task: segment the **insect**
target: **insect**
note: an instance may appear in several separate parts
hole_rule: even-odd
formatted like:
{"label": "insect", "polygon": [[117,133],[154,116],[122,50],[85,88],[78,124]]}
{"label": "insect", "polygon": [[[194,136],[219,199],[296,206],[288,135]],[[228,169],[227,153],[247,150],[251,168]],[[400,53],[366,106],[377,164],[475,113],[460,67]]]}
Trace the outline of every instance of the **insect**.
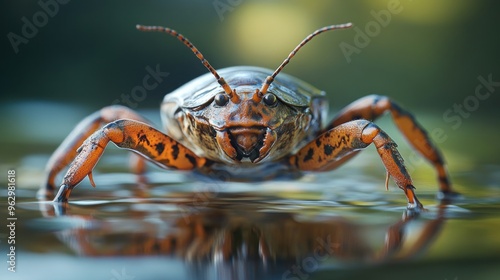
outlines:
{"label": "insect", "polygon": [[[124,106],[111,106],[103,108],[81,121],[57,149],[47,163],[45,179],[40,191],[41,196],[51,197],[55,187],[54,183],[56,175],[69,164],[70,166],[53,201],[66,203],[73,188],[87,176],[94,187],[92,171],[110,141],[119,147],[133,151],[163,168],[195,171],[208,176],[218,172],[226,172],[231,179],[268,179],[279,173],[300,174],[310,171],[328,171],[337,167],[371,144],[375,146],[386,169],[386,188],[390,176],[407,197],[409,209],[421,209],[422,205],[416,197],[412,181],[396,145],[384,131],[372,122],[385,113],[390,112],[394,121],[413,147],[421,153],[436,169],[442,194],[451,193],[451,186],[441,153],[433,144],[422,127],[410,113],[385,96],[371,95],[355,101],[343,109],[330,122],[326,122],[327,108],[325,93],[309,84],[286,74],[280,73],[300,49],[314,37],[324,32],[352,27],[350,23],[323,27],[308,35],[287,57],[275,71],[257,67],[243,66],[227,68],[216,71],[188,39],[174,30],[158,26],[137,26],[138,30],[164,32],[178,39],[192,51],[210,72],[191,81],[166,96],[161,105],[161,114],[165,132],[155,129],[141,116]],[[137,166],[142,166],[142,159]]]}

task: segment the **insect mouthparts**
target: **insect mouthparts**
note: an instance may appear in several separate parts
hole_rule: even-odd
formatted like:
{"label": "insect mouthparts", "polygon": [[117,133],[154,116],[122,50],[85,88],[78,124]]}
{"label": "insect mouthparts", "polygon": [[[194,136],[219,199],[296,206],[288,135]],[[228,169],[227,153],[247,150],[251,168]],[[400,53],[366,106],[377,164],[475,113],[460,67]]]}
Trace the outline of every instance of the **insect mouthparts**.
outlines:
{"label": "insect mouthparts", "polygon": [[249,158],[253,162],[260,156],[259,150],[263,145],[263,141],[265,137],[266,133],[266,129],[263,127],[252,127],[250,128],[238,127],[236,128],[232,128],[228,130],[231,144],[235,149],[237,153],[236,159],[240,160],[243,158]]}

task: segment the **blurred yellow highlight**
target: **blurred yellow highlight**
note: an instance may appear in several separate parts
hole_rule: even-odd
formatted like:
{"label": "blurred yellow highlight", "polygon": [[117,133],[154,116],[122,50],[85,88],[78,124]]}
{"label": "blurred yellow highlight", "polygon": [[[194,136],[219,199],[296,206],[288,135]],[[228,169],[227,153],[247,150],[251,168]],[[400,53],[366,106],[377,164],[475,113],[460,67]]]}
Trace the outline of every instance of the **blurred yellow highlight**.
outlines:
{"label": "blurred yellow highlight", "polygon": [[306,36],[317,28],[310,17],[311,15],[303,12],[298,5],[283,5],[278,3],[260,2],[258,3],[248,3],[239,7],[235,11],[233,17],[235,21],[228,24],[229,30],[229,38],[232,38],[234,46],[231,50],[233,56],[240,57],[241,64],[250,64],[273,68],[277,67],[295,46]]}

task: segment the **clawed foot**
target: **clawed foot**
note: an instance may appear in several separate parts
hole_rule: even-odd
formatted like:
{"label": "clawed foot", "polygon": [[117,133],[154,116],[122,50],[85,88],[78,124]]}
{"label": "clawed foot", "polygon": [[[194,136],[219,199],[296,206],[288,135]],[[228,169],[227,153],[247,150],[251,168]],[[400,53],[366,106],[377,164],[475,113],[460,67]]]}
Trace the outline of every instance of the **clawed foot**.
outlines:
{"label": "clawed foot", "polygon": [[71,187],[70,189],[67,185],[63,184],[60,188],[58,192],[53,201],[54,202],[60,202],[60,203],[64,202],[68,202],[69,197],[71,192]]}

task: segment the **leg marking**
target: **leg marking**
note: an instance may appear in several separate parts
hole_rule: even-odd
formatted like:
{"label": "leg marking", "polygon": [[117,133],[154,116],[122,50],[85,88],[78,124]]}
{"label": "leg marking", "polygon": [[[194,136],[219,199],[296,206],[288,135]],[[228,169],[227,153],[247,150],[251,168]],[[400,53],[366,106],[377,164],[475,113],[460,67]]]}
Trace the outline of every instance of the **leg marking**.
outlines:
{"label": "leg marking", "polygon": [[310,171],[325,171],[330,170],[338,166],[339,162],[343,162],[357,152],[373,143],[377,150],[389,176],[391,176],[399,188],[403,190],[408,200],[408,208],[422,208],[421,204],[418,200],[414,192],[414,187],[410,176],[405,168],[403,159],[397,150],[397,146],[388,135],[373,123],[366,120],[355,120],[339,125],[324,133],[301,149],[297,154],[290,157],[290,163],[296,166],[299,170]]}
{"label": "leg marking", "polygon": [[[201,167],[205,164],[206,160],[197,156],[192,152],[168,136],[144,123],[131,120],[118,120],[107,125],[90,136],[82,145],[78,150],[78,154],[64,177],[61,188],[54,201],[67,201],[72,189],[88,175],[91,179],[92,170],[97,163],[108,143],[111,142],[122,148],[131,150],[144,156],[163,168],[172,168],[185,170],[189,170]],[[162,149],[157,148],[163,145]]]}
{"label": "leg marking", "polygon": [[[137,120],[143,122],[147,122],[142,117],[130,109],[124,106],[114,105],[102,109],[88,116],[79,123],[60,145],[52,155],[47,163],[45,170],[46,177],[45,177],[39,190],[38,195],[41,199],[46,199],[52,197],[55,186],[55,178],[75,157],[77,153],[77,148],[81,146],[85,140],[94,132],[100,128],[104,123],[108,123],[116,120],[122,118]],[[135,157],[133,169],[140,174],[144,169],[144,160],[136,158]]]}
{"label": "leg marking", "polygon": [[373,121],[385,113],[390,112],[395,123],[399,129],[411,145],[425,158],[434,165],[438,175],[438,179],[440,186],[440,190],[445,193],[451,193],[452,189],[448,174],[445,166],[443,157],[437,147],[433,144],[424,128],[416,121],[413,115],[385,96],[371,95],[360,99],[352,103],[346,107],[335,117],[326,130],[331,129],[339,125],[355,119],[364,119]]}

